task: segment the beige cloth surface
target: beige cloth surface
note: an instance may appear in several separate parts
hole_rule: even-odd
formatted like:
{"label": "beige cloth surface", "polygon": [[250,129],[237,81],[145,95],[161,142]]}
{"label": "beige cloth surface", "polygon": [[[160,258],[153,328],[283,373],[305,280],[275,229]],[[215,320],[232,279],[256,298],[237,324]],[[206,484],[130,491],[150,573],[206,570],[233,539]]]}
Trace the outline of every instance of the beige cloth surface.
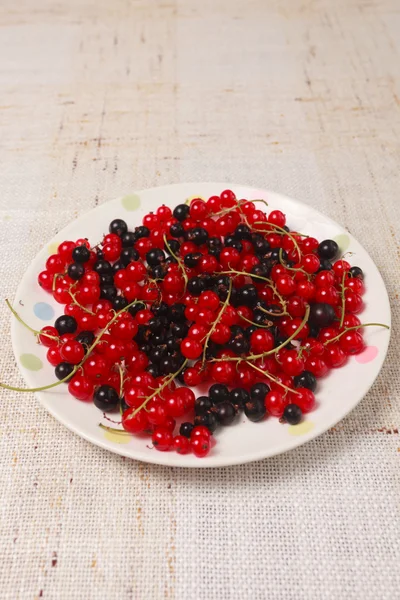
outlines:
{"label": "beige cloth surface", "polygon": [[[388,286],[393,312],[392,341],[387,361],[375,386],[355,411],[331,431],[293,452],[258,463],[239,467],[198,472],[145,465],[110,454],[73,435],[47,414],[32,396],[0,391],[1,498],[0,525],[0,595],[1,599],[146,600],[170,599],[370,600],[399,598],[399,563],[400,362],[399,343],[400,204],[399,145],[400,121],[400,4],[395,0],[69,0],[3,0],[0,6],[0,296],[12,298],[28,263],[53,234],[81,213],[109,199],[148,186],[181,181],[224,180],[270,188],[312,204],[348,228],[371,253]],[[8,312],[1,305],[0,379],[22,384],[11,349]]]}

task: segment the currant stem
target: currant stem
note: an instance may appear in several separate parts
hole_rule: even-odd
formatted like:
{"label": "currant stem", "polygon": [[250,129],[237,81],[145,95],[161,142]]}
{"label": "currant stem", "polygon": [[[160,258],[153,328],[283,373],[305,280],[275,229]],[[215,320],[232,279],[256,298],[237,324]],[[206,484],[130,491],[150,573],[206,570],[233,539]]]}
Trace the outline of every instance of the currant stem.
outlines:
{"label": "currant stem", "polygon": [[217,362],[234,361],[234,362],[246,360],[247,361],[254,360],[268,356],[276,353],[290,343],[298,334],[303,328],[308,320],[311,306],[307,305],[307,309],[302,321],[297,329],[283,342],[278,346],[266,352],[255,355],[250,354],[244,358],[242,357],[227,357],[220,359],[213,359],[213,362]]}
{"label": "currant stem", "polygon": [[263,328],[268,329],[274,324],[271,322],[267,322],[269,323],[268,325],[259,323],[255,323],[255,322],[249,319],[242,315],[240,315],[240,318],[248,323],[257,327],[258,328]]}
{"label": "currant stem", "polygon": [[174,380],[185,367],[188,362],[186,358],[184,362],[177,372],[174,373],[167,377],[165,381],[162,385],[155,389],[153,393],[145,399],[143,403],[130,415],[126,418],[131,419],[142,409],[146,406],[149,401],[157,395]]}
{"label": "currant stem", "polygon": [[167,239],[166,234],[164,234],[163,238],[166,246],[169,252],[177,262],[179,267],[182,272],[183,277],[185,282],[185,286],[184,290],[186,293],[186,289],[188,284],[188,277],[182,259],[175,254],[172,250],[169,244]]}
{"label": "currant stem", "polygon": [[101,423],[99,423],[99,427],[103,429],[104,430],[114,433],[120,434],[122,435],[126,435],[130,436],[131,434],[128,432],[124,430],[119,429],[107,426]]}
{"label": "currant stem", "polygon": [[298,268],[292,267],[290,267],[285,264],[284,265],[283,256],[283,248],[279,248],[279,260],[281,265],[286,269],[290,271],[299,272],[300,272],[306,275],[307,279],[310,280],[310,274],[306,272],[303,268],[299,267]]}
{"label": "currant stem", "polygon": [[93,343],[89,348],[86,354],[80,363],[74,367],[73,371],[63,379],[48,385],[35,388],[19,388],[7,385],[1,382],[0,383],[0,387],[13,391],[24,392],[35,392],[42,391],[53,388],[67,381],[81,368],[88,358],[93,350],[97,345],[100,341],[103,335],[105,334],[121,313],[125,312],[132,306],[139,302],[142,303],[142,302],[138,300],[134,300],[124,308],[117,312],[104,329],[99,333],[97,337]]}
{"label": "currant stem", "polygon": [[206,360],[206,352],[208,347],[208,343],[210,338],[221,318],[230,300],[232,291],[232,278],[229,281],[229,287],[227,297],[221,307],[217,317],[211,328],[205,337],[203,354],[202,361],[203,367]]}
{"label": "currant stem", "polygon": [[76,296],[70,289],[68,290],[73,300],[73,303],[79,307],[85,312],[92,315],[95,315],[95,313],[89,309],[80,304],[76,298]]}
{"label": "currant stem", "polygon": [[340,323],[340,328],[343,327],[344,320],[345,316],[345,285],[344,285],[346,273],[344,270],[343,272],[341,284],[341,295],[342,307]]}
{"label": "currant stem", "polygon": [[253,364],[253,363],[246,361],[246,363],[254,369],[261,373],[266,377],[277,384],[278,385],[285,389],[285,390],[295,394],[299,394],[299,392],[287,386],[280,382],[277,378],[273,377],[270,373],[264,371],[260,368]]}
{"label": "currant stem", "polygon": [[29,330],[36,335],[42,335],[49,338],[50,339],[59,340],[59,337],[44,333],[34,329],[27,324],[22,319],[12,306],[8,299],[5,300],[5,301],[8,307],[12,313],[21,324]]}
{"label": "currant stem", "polygon": [[353,330],[357,330],[364,327],[368,327],[372,326],[381,327],[389,330],[390,328],[388,325],[379,323],[365,323],[367,324],[362,324],[346,328],[345,330],[341,332],[336,336],[324,342],[324,345],[327,345],[336,341],[349,331]]}

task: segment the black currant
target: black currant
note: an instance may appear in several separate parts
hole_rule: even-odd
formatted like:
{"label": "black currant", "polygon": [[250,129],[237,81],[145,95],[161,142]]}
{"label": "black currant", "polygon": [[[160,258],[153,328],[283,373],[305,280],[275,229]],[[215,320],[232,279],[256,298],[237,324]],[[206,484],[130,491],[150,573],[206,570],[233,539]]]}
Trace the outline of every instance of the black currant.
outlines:
{"label": "black currant", "polygon": [[207,230],[204,228],[200,227],[196,227],[192,229],[187,231],[186,236],[188,241],[193,242],[195,245],[200,246],[206,243],[207,240],[209,236]]}
{"label": "black currant", "polygon": [[119,235],[117,236],[122,236],[123,234],[127,232],[128,228],[126,222],[121,219],[115,219],[110,223],[109,228],[109,232],[112,233]]}
{"label": "black currant", "polygon": [[203,280],[198,276],[189,279],[187,287],[188,292],[194,296],[199,296],[205,289],[205,284]]}
{"label": "black currant", "polygon": [[156,316],[152,318],[151,318],[148,324],[148,326],[151,332],[157,334],[161,333],[165,330],[168,325],[168,321],[167,317],[163,316]]}
{"label": "black currant", "polygon": [[74,333],[77,329],[77,323],[74,317],[67,315],[62,315],[57,318],[54,325],[60,335],[68,333]]}
{"label": "black currant", "polygon": [[93,267],[93,270],[97,272],[99,275],[112,274],[112,269],[111,265],[108,261],[101,259],[96,262]]}
{"label": "black currant", "polygon": [[195,268],[198,264],[200,260],[203,256],[201,253],[197,252],[193,252],[185,255],[184,259],[184,263],[187,267],[191,268]]}
{"label": "black currant", "polygon": [[90,251],[85,245],[81,245],[74,248],[74,249],[72,253],[72,258],[75,262],[80,263],[84,263],[88,261],[90,257]]}
{"label": "black currant", "polygon": [[213,404],[211,400],[208,396],[201,396],[197,398],[196,397],[194,409],[196,415],[202,415],[204,414],[211,409]]}
{"label": "black currant", "polygon": [[[120,259],[115,262],[112,266],[112,270],[113,274],[120,270],[124,270],[126,265],[122,262],[121,257],[120,258]],[[110,278],[110,275],[102,275],[99,277],[103,277]],[[110,282],[113,283],[114,279]]]}
{"label": "black currant", "polygon": [[69,379],[64,379],[67,377],[72,373],[74,369],[74,365],[71,364],[67,362],[60,362],[55,368],[55,374],[57,378],[57,379],[62,380],[69,381]]}
{"label": "black currant", "polygon": [[130,248],[123,248],[120,255],[120,262],[125,266],[129,265],[129,263],[133,261],[137,261],[139,259],[139,255],[138,251],[134,248],[132,247],[128,247]]}
{"label": "black currant", "polygon": [[156,266],[160,264],[164,261],[165,261],[165,255],[162,249],[156,248],[152,248],[146,255],[146,259],[147,263],[151,266]]}
{"label": "black currant", "polygon": [[180,222],[181,222],[188,218],[190,210],[189,206],[185,204],[181,204],[177,206],[176,206],[173,212],[173,216]]}
{"label": "black currant", "polygon": [[318,247],[317,251],[319,258],[331,260],[335,258],[338,254],[339,248],[338,244],[334,240],[328,239],[321,242]]}
{"label": "black currant", "polygon": [[117,290],[115,286],[107,284],[108,285],[102,285],[100,288],[100,298],[108,300],[112,302],[116,297],[117,295]]}
{"label": "black currant", "polygon": [[175,303],[169,307],[167,314],[167,318],[174,323],[183,322],[185,321],[185,313],[186,305],[181,303]]}
{"label": "black currant", "polygon": [[169,231],[171,236],[175,238],[183,237],[185,232],[185,231],[181,223],[177,222],[179,223],[176,223],[172,224]]}
{"label": "black currant", "polygon": [[312,372],[308,371],[304,371],[299,375],[295,376],[293,380],[296,388],[306,388],[314,392],[317,386],[317,382],[316,378]]}
{"label": "black currant", "polygon": [[213,404],[217,404],[223,402],[230,401],[230,396],[229,392],[228,387],[223,384],[216,383],[212,385],[209,389],[208,393],[211,400]]}
{"label": "black currant", "polygon": [[296,425],[301,422],[302,416],[302,412],[299,406],[295,404],[288,404],[285,408],[283,413],[283,417],[286,421],[288,423],[292,425]]}
{"label": "black currant", "polygon": [[85,272],[85,268],[84,268],[83,264],[75,262],[69,265],[67,270],[68,274],[69,277],[75,281],[76,281],[80,280],[83,276]]}
{"label": "black currant", "polygon": [[217,404],[213,411],[216,416],[219,423],[223,426],[227,426],[231,424],[234,420],[236,416],[236,411],[233,404],[229,402],[223,402],[218,404]]}
{"label": "black currant", "polygon": [[354,266],[350,268],[349,273],[351,277],[356,277],[362,280],[364,279],[364,274],[361,268],[356,266]]}
{"label": "black currant", "polygon": [[254,285],[248,284],[240,288],[238,296],[241,304],[246,306],[253,307],[257,304],[258,299],[258,295],[257,290]]}
{"label": "black currant", "polygon": [[136,228],[135,229],[135,235],[137,239],[145,238],[150,236],[150,231],[147,227],[142,225]]}
{"label": "black currant", "polygon": [[103,385],[96,389],[93,397],[93,401],[96,407],[105,412],[111,411],[115,410],[118,406],[120,402],[119,396],[116,390],[112,386],[108,385]]}
{"label": "black currant", "polygon": [[230,392],[229,396],[230,402],[235,406],[239,408],[243,409],[244,405],[251,400],[250,395],[248,391],[242,388],[235,388]]}
{"label": "black currant", "polygon": [[264,399],[258,398],[256,399],[252,399],[244,404],[244,412],[247,418],[253,422],[257,422],[264,418],[266,411],[265,405],[264,403]]}
{"label": "black currant", "polygon": [[177,240],[171,239],[169,240],[168,241],[168,247],[166,244],[164,245],[165,251],[171,254],[177,255],[179,252],[180,248],[180,244]]}
{"label": "black currant", "polygon": [[197,426],[201,425],[207,427],[210,431],[212,433],[217,429],[218,423],[216,416],[211,412],[207,412],[204,414],[195,416],[194,421],[195,426]]}
{"label": "black currant", "polygon": [[233,235],[236,239],[241,240],[251,240],[251,231],[249,227],[245,224],[239,224],[236,228]]}
{"label": "black currant", "polygon": [[266,396],[270,390],[270,388],[267,384],[263,383],[257,383],[251,387],[250,394],[252,400],[256,400],[260,399],[264,402]]}
{"label": "black currant", "polygon": [[128,248],[133,247],[133,246],[136,242],[138,238],[134,232],[126,232],[121,236],[122,246],[124,248]]}
{"label": "black currant", "polygon": [[317,303],[312,305],[311,305],[309,318],[309,322],[311,325],[315,325],[319,327],[326,327],[330,325],[334,322],[336,318],[336,314],[333,306],[329,304],[325,303]]}
{"label": "black currant", "polygon": [[83,345],[85,352],[86,352],[91,345],[92,345],[95,340],[95,336],[93,332],[91,331],[81,331],[75,338],[77,341]]}
{"label": "black currant", "polygon": [[112,301],[113,309],[118,312],[119,311],[123,309],[128,305],[128,301],[122,296],[116,296]]}
{"label": "black currant", "polygon": [[165,302],[161,301],[161,302],[151,305],[150,309],[152,313],[156,316],[166,316],[168,312],[168,306]]}
{"label": "black currant", "polygon": [[190,438],[191,434],[193,430],[194,426],[192,423],[188,422],[183,422],[180,427],[179,431],[180,435],[182,435],[188,438]]}

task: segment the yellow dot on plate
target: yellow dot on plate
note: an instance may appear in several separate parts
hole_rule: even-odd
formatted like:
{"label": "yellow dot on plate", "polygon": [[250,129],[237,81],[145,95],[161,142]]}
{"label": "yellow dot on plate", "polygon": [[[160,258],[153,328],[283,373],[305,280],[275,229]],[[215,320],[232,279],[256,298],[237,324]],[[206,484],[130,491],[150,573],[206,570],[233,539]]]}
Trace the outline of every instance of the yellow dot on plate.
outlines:
{"label": "yellow dot on plate", "polygon": [[133,211],[137,210],[140,206],[141,202],[140,197],[136,194],[131,194],[122,198],[121,202],[124,208],[128,211]]}
{"label": "yellow dot on plate", "polygon": [[131,436],[127,434],[123,433],[116,433],[112,431],[104,430],[104,437],[108,440],[115,443],[122,444],[126,444],[130,442],[131,438]]}
{"label": "yellow dot on plate", "polygon": [[3,218],[4,221],[11,221],[12,217],[9,215],[5,215]]}
{"label": "yellow dot on plate", "polygon": [[49,255],[56,254],[58,249],[59,243],[60,242],[54,242],[50,244],[49,243],[48,250]]}
{"label": "yellow dot on plate", "polygon": [[303,435],[310,432],[315,426],[315,424],[311,421],[305,421],[297,425],[291,425],[288,430],[290,435],[297,436]]}
{"label": "yellow dot on plate", "polygon": [[342,253],[344,253],[348,248],[350,244],[350,237],[346,234],[342,234],[338,235],[333,238],[336,242],[338,245],[341,252]]}
{"label": "yellow dot on plate", "polygon": [[32,354],[28,353],[20,355],[20,359],[21,365],[25,368],[32,371],[37,371],[43,368],[43,364],[40,358]]}

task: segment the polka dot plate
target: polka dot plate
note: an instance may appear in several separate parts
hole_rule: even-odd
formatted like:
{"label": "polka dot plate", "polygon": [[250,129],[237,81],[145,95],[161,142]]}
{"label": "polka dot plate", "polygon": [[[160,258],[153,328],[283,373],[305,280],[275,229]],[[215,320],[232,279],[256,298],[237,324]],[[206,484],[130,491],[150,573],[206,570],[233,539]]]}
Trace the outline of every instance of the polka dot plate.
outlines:
{"label": "polka dot plate", "polygon": [[[328,377],[319,381],[317,393],[318,407],[306,416],[303,422],[296,426],[281,425],[275,417],[260,423],[251,423],[242,414],[236,424],[219,431],[216,437],[217,443],[207,458],[199,459],[191,455],[181,455],[172,452],[162,453],[152,448],[147,439],[116,434],[105,431],[98,426],[100,422],[106,423],[101,412],[92,404],[80,402],[69,395],[64,384],[50,390],[37,393],[38,400],[54,417],[71,430],[92,443],[116,453],[138,460],[171,466],[192,467],[219,467],[263,459],[292,449],[313,439],[333,426],[357,405],[370,388],[380,371],[386,355],[390,336],[388,329],[366,328],[365,335],[367,346],[363,353],[350,359],[346,367],[331,371]],[[366,275],[365,309],[361,316],[363,322],[378,321],[390,325],[390,306],[384,283],[376,266],[362,246],[342,227],[310,206],[269,191],[224,183],[191,183],[172,185],[134,192],[106,203],[83,215],[59,232],[54,239],[47,243],[32,262],[22,280],[17,292],[14,304],[23,319],[36,329],[52,323],[62,312],[62,308],[37,283],[37,274],[43,269],[47,256],[54,252],[61,241],[87,236],[92,243],[97,243],[108,230],[109,222],[115,218],[125,219],[130,228],[140,225],[143,215],[164,203],[171,207],[194,197],[208,197],[230,187],[239,198],[262,199],[267,201],[271,210],[279,209],[286,213],[289,228],[323,239],[334,238],[342,251],[351,253],[350,263],[361,267]],[[12,325],[12,342],[17,362],[28,387],[39,387],[55,381],[53,369],[46,361],[46,349],[37,344],[35,336],[13,318]]]}

